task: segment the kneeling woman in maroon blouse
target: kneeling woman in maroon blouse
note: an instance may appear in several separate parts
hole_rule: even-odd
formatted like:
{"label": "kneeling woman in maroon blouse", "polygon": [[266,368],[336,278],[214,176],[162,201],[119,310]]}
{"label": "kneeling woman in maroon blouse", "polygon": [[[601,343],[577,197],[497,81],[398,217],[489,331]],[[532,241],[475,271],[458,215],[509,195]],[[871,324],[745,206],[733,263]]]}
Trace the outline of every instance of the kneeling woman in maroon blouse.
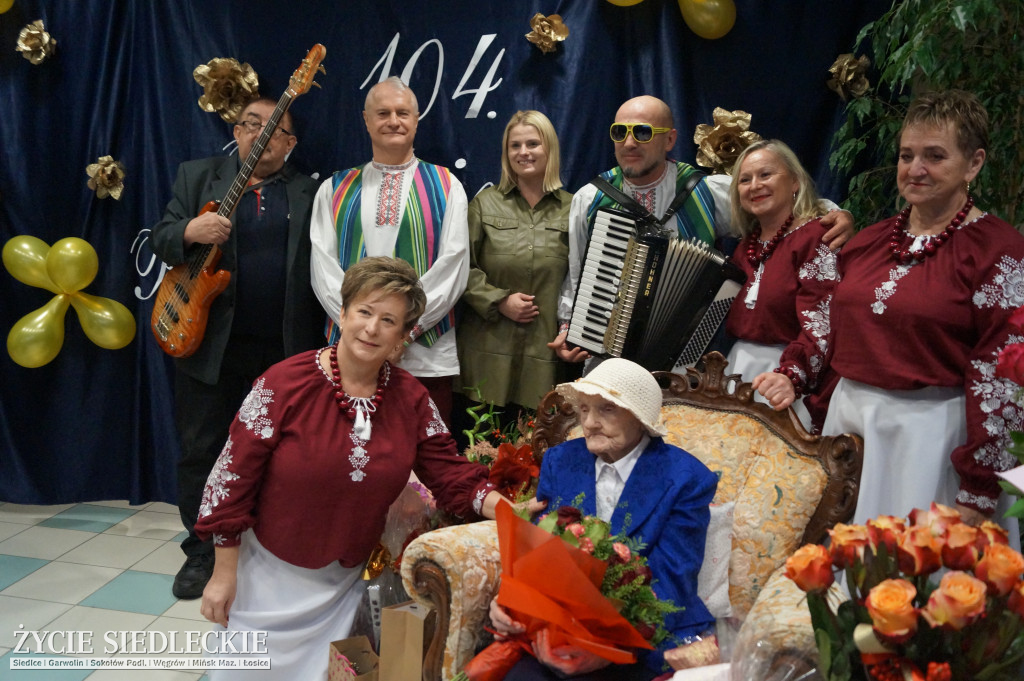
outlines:
{"label": "kneeling woman in maroon blouse", "polygon": [[[270,679],[326,679],[328,642],[347,637],[362,591],[361,570],[383,531],[386,512],[414,472],[435,495],[440,506],[462,516],[492,516],[500,496],[487,481],[488,469],[462,459],[426,390],[414,377],[391,363],[425,307],[425,297],[413,268],[403,261],[383,257],[364,259],[347,272],[342,291],[342,336],[335,346],[290,357],[258,377],[230,428],[228,440],[208,480],[196,528],[201,536],[213,536],[216,568],[203,594],[201,612],[206,618],[232,631],[264,631],[272,669],[257,676]],[[252,674],[251,670],[235,672],[213,671],[210,679],[231,678],[230,674]]]}

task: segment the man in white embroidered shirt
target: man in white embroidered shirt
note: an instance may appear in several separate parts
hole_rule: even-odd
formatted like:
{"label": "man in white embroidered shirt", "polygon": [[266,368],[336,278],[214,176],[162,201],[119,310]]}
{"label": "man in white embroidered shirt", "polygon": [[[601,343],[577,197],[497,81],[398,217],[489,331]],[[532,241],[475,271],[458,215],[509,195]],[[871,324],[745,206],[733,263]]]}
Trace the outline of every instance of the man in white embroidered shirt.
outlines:
{"label": "man in white embroidered shirt", "polygon": [[328,315],[326,335],[331,344],[340,336],[341,285],[347,268],[365,256],[392,256],[408,261],[416,270],[427,296],[426,309],[410,336],[399,364],[424,383],[445,421],[450,423],[453,376],[459,374],[453,308],[466,287],[469,264],[467,213],[467,197],[461,183],[445,168],[416,159],[413,146],[419,115],[416,95],[398,77],[391,77],[369,88],[362,114],[371,140],[373,160],[362,166],[334,173],[319,189],[314,202],[311,224],[312,257],[311,264],[313,289]]}

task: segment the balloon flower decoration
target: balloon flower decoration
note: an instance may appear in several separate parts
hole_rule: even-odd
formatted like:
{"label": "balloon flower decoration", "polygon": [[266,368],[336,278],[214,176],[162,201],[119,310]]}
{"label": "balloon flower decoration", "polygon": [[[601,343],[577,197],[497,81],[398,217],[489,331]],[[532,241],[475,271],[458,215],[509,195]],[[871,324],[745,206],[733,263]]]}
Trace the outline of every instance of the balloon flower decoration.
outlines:
{"label": "balloon flower decoration", "polygon": [[135,335],[136,327],[133,314],[118,301],[81,292],[94,280],[99,268],[98,257],[94,248],[83,239],[72,237],[61,239],[51,247],[39,238],[24,235],[12,238],[3,246],[2,259],[5,267],[16,279],[28,285],[46,289],[56,294],[50,302],[18,320],[7,337],[7,350],[12,359],[20,365],[29,368],[41,367],[54,359],[61,350],[64,339],[64,318],[69,305],[74,306],[84,332],[91,341],[104,349],[119,349],[131,342]]}

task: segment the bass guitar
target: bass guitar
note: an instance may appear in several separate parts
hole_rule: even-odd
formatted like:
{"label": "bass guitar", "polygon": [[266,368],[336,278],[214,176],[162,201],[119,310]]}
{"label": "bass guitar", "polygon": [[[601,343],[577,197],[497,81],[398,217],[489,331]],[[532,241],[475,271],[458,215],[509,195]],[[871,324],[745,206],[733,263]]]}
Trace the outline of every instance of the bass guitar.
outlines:
{"label": "bass guitar", "polygon": [[[184,263],[173,267],[166,272],[154,298],[154,306],[151,318],[151,328],[158,344],[166,353],[177,358],[188,357],[196,351],[204,337],[212,302],[229,285],[231,272],[215,269],[223,253],[215,244],[197,244]],[[220,201],[211,201],[200,210],[200,215],[213,211],[226,218],[230,218],[243,192],[247,186],[258,161],[283,116],[295,97],[308,92],[311,86],[320,86],[312,80],[317,72],[326,73],[321,63],[326,51],[324,45],[316,44],[290,78],[289,86],[279,100],[274,111],[241,167],[226,196]]]}

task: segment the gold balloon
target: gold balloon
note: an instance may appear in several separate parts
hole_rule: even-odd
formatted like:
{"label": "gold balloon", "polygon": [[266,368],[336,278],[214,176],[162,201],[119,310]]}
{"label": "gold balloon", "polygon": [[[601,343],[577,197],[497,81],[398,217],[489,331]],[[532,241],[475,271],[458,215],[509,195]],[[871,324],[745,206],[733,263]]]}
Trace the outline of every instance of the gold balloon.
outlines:
{"label": "gold balloon", "polygon": [[632,6],[638,4],[644,0],[608,0],[611,4],[624,7],[628,6]]}
{"label": "gold balloon", "polygon": [[733,0],[677,0],[684,20],[691,30],[699,36],[708,39],[716,39],[726,35],[733,26],[736,18],[736,8]]}
{"label": "gold balloon", "polygon": [[88,286],[94,279],[98,271],[98,256],[95,250],[89,243],[82,239],[74,237],[67,237],[56,242],[51,248],[46,258],[46,268],[51,280],[64,292],[76,292]]}
{"label": "gold balloon", "polygon": [[76,311],[83,330],[89,339],[97,345],[106,349],[119,349],[129,344],[136,334],[136,324],[132,313],[122,304],[114,300],[79,292],[71,295],[70,300]]}
{"label": "gold balloon", "polygon": [[0,14],[7,12],[14,4],[14,0],[0,0]]}
{"label": "gold balloon", "polygon": [[3,248],[2,255],[2,260],[5,267],[17,280],[34,287],[43,288],[55,293],[61,293],[61,289],[54,284],[47,272],[46,259],[50,246],[40,239],[33,236],[24,235],[14,237],[7,241]]}
{"label": "gold balloon", "polygon": [[27,368],[35,368],[45,365],[54,359],[62,348],[64,337],[64,317],[69,304],[69,296],[65,294],[55,296],[49,303],[18,320],[12,328],[7,338],[7,350],[12,359],[18,364]]}

